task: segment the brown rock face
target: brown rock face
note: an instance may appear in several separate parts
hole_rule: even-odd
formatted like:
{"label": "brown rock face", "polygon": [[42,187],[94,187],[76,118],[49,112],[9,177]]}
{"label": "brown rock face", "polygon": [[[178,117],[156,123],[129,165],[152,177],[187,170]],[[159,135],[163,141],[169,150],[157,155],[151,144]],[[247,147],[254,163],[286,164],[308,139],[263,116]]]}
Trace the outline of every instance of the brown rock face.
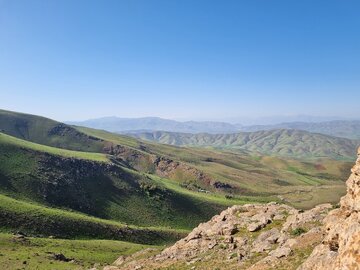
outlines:
{"label": "brown rock face", "polygon": [[303,212],[288,206],[275,203],[263,204],[251,204],[231,207],[214,217],[209,221],[201,224],[186,237],[156,255],[152,254],[146,257],[143,253],[120,258],[111,266],[104,268],[110,270],[127,270],[140,269],[144,270],[165,269],[194,269],[198,270],[219,269],[247,269],[251,270],[280,269],[319,270],[360,270],[360,148],[357,161],[347,182],[347,194],[341,199],[340,208],[333,210],[331,204],[324,204]]}
{"label": "brown rock face", "polygon": [[[195,269],[199,270],[218,269],[224,270],[229,269],[250,269],[254,270],[263,269],[295,269],[286,262],[291,256],[295,257],[303,247],[307,248],[320,243],[323,233],[320,227],[322,220],[331,208],[329,204],[321,205],[316,208],[301,213],[292,207],[275,203],[266,204],[251,204],[234,206],[213,217],[209,222],[202,223],[187,236],[158,254],[140,260],[138,254],[128,257],[120,257],[112,266],[104,269],[109,270],[127,270],[140,269],[144,270],[167,269]],[[293,234],[299,227],[305,230],[300,234]],[[252,229],[251,224],[255,224],[256,230]],[[319,222],[314,226],[314,220]]]}
{"label": "brown rock face", "polygon": [[299,270],[310,270],[330,269],[353,270],[360,269],[360,184],[360,149],[359,147],[357,161],[355,165],[352,169],[352,173],[346,183],[347,185],[347,194],[340,200],[340,208],[335,210],[331,211],[324,221],[326,230],[326,235],[322,243],[315,248],[310,256],[299,268]]}

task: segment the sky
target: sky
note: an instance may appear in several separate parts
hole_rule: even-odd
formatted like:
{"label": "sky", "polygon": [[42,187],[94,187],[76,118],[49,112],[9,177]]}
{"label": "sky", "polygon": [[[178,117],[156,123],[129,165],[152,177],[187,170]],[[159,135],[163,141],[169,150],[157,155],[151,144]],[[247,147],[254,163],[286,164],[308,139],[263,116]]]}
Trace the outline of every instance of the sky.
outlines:
{"label": "sky", "polygon": [[360,0],[234,0],[116,0],[112,1],[50,0],[0,0],[0,108],[46,116],[60,121],[79,120],[108,116],[131,117],[155,116],[172,119],[238,121],[253,118],[290,117],[300,115],[346,118],[360,118]]}

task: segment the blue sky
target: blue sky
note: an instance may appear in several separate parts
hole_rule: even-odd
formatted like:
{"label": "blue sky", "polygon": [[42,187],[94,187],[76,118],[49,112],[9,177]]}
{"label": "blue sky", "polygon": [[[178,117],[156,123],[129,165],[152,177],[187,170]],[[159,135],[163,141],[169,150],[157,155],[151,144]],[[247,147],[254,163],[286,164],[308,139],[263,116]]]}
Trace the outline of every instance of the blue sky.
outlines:
{"label": "blue sky", "polygon": [[295,115],[337,116],[347,118],[360,118],[360,0],[318,0],[241,0],[231,1],[179,0],[65,1],[36,1],[0,0],[0,108],[39,114],[60,120],[78,120],[113,115],[125,117],[157,116],[175,119],[207,119],[222,120]]}

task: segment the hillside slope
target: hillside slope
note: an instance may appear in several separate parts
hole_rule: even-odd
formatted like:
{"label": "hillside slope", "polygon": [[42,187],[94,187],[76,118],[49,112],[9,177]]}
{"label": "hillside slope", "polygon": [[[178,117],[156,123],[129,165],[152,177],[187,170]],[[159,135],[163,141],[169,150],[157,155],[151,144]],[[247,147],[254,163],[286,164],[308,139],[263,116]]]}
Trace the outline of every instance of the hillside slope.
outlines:
{"label": "hillside slope", "polygon": [[156,255],[141,256],[122,256],[114,262],[114,266],[105,267],[104,270],[129,269],[136,267],[147,270],[154,269],[185,269],[189,267],[196,269],[235,269],[266,270],[275,269],[322,270],[329,269],[340,270],[344,269],[355,270],[359,269],[360,261],[359,251],[360,231],[359,197],[360,193],[359,184],[360,176],[360,150],[359,148],[358,159],[347,182],[348,192],[341,200],[340,208],[332,210],[332,206],[328,204],[319,205],[309,211],[301,212],[291,207],[275,203],[237,206],[229,208],[205,223],[201,224],[186,237]]}
{"label": "hillside slope", "polygon": [[177,270],[190,268],[202,270],[215,269],[223,270],[232,269],[266,270],[275,269],[281,269],[294,270],[303,263],[306,258],[310,254],[313,247],[321,242],[323,230],[321,226],[323,219],[331,208],[331,205],[325,204],[301,213],[297,210],[288,206],[271,203],[262,205],[254,205],[234,206],[213,217],[210,221],[201,224],[185,237],[156,255],[137,257],[135,253],[131,256],[122,256],[114,262],[113,266],[105,267],[104,270],[131,270],[137,266],[144,270],[167,269]]}
{"label": "hillside slope", "polygon": [[65,149],[93,152],[101,152],[104,143],[97,138],[88,136],[78,131],[74,128],[70,126],[44,117],[21,113],[2,110],[0,110],[0,132],[22,139],[41,144],[61,148],[67,148]]}
{"label": "hillside slope", "polygon": [[190,193],[184,194],[168,189],[151,177],[126,168],[107,159],[105,155],[94,153],[77,152],[49,147],[40,146],[36,144],[19,140],[10,136],[0,133],[0,192],[18,199],[28,200],[50,206],[74,210],[102,218],[115,220],[129,224],[145,226],[164,226],[189,229],[197,223],[210,216],[224,206],[211,200],[206,203]]}
{"label": "hillside slope", "polygon": [[[155,181],[157,187],[177,193],[181,192],[192,197],[198,198],[197,202],[214,198],[217,204],[228,205],[237,201],[267,201],[277,199],[304,208],[308,208],[322,202],[335,202],[345,191],[343,182],[339,180],[344,178],[352,162],[338,161],[325,158],[313,160],[300,160],[287,157],[264,156],[239,149],[231,152],[217,151],[209,149],[187,148],[142,141],[129,137],[100,130],[78,127],[73,127],[48,119],[41,117],[12,112],[4,112],[5,115],[9,114],[13,117],[0,117],[0,125],[6,128],[8,134],[16,129],[16,122],[27,122],[27,128],[34,131],[28,140],[39,141],[42,136],[45,145],[56,146],[60,141],[62,148],[50,148],[39,144],[31,146],[37,149],[47,151],[58,156],[71,157],[74,153],[84,159],[106,159],[136,174],[146,174],[149,181]],[[72,131],[58,134],[49,132],[46,123],[51,123]],[[78,138],[85,138],[87,144],[82,144]],[[90,148],[99,153],[83,152]],[[83,151],[73,152],[63,151],[67,149]],[[30,142],[22,140],[21,147]],[[15,132],[18,138],[23,138],[19,132]],[[146,183],[142,188],[150,188]],[[32,126],[35,122],[38,126]],[[56,171],[62,173],[60,169]]]}
{"label": "hillside slope", "polygon": [[135,138],[167,144],[182,146],[213,147],[222,149],[245,150],[271,155],[290,156],[299,158],[314,157],[328,157],[340,159],[352,159],[354,154],[354,150],[358,146],[359,142],[343,138],[333,137],[325,135],[296,130],[286,130],[283,129],[279,130],[261,131],[249,133],[246,132],[233,134],[195,134],[181,133],[159,132],[135,133],[129,134]]}
{"label": "hillside slope", "polygon": [[343,120],[333,120],[335,121],[317,122],[314,123],[310,122],[291,122],[283,123],[272,125],[265,125],[243,126],[239,125],[238,127],[240,131],[251,132],[264,130],[285,129],[291,129],[302,130],[315,133],[319,133],[332,136],[348,138],[349,139],[360,139],[360,121],[358,120],[347,121]]}

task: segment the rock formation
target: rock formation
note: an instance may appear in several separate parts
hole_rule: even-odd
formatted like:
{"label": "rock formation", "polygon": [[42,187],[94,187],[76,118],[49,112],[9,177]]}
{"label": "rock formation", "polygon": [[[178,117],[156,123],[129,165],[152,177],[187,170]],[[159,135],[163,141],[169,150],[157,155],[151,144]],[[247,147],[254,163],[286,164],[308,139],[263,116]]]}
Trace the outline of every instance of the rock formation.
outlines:
{"label": "rock formation", "polygon": [[256,270],[265,269],[288,269],[311,270],[324,269],[353,270],[360,269],[360,155],[347,182],[347,193],[341,200],[339,208],[335,209],[329,204],[320,205],[308,211],[300,211],[288,206],[275,203],[263,204],[251,204],[240,206],[234,206],[213,217],[209,222],[203,223],[196,228],[185,238],[165,249],[159,254],[146,256],[143,250],[140,255],[134,254],[129,257],[121,257],[111,266],[104,267],[105,270],[156,269],[248,269]]}
{"label": "rock formation", "polygon": [[347,194],[340,200],[340,208],[331,211],[324,221],[324,225],[326,229],[326,235],[322,243],[315,248],[310,256],[300,268],[300,270],[334,269],[345,270],[360,269],[360,185],[360,147],[358,153],[358,158],[356,164],[352,169],[352,173],[346,183],[347,185]]}

